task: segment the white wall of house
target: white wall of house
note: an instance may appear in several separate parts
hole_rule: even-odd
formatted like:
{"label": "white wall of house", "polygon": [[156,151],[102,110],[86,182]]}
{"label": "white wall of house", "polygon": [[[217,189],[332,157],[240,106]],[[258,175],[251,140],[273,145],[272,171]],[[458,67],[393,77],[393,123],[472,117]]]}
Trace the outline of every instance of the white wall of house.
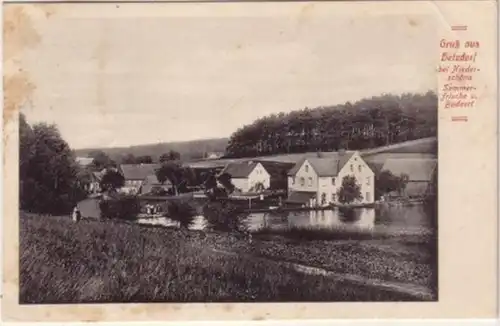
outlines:
{"label": "white wall of house", "polygon": [[356,203],[374,203],[374,173],[358,153],[354,153],[350,159],[341,170],[336,177],[318,177],[314,170],[307,160],[304,162],[296,174],[295,178],[288,176],[288,187],[290,191],[304,191],[315,192],[317,203],[323,207],[331,203],[338,203],[337,192],[340,188],[344,177],[350,175],[354,176],[361,188],[361,193],[364,198]]}
{"label": "white wall of house", "polygon": [[305,160],[295,175],[295,177],[290,177],[289,175],[288,182],[288,187],[290,191],[300,191],[313,192],[317,192],[318,188],[318,177],[316,173],[313,168],[307,160]]}
{"label": "white wall of house", "polygon": [[268,189],[270,186],[270,175],[260,162],[258,163],[249,175],[248,177],[249,181],[249,189],[255,187],[258,183],[262,183],[263,184],[265,189]]}
{"label": "white wall of house", "polygon": [[364,198],[357,203],[373,203],[375,195],[374,186],[375,182],[374,177],[374,173],[358,153],[355,153],[341,170],[338,175],[337,185],[340,187],[342,183],[343,178],[348,175],[353,175],[356,179],[361,188],[361,193]]}
{"label": "white wall of house", "polygon": [[126,180],[123,187],[121,189],[120,187],[120,192],[131,194],[137,192],[143,182],[143,180]]}
{"label": "white wall of house", "polygon": [[261,183],[263,184],[265,189],[268,189],[270,186],[270,175],[263,166],[259,162],[252,171],[247,178],[232,178],[232,182],[235,187],[243,192],[249,192],[256,184]]}
{"label": "white wall of house", "polygon": [[249,188],[249,179],[247,178],[232,178],[231,181],[232,183],[235,187],[243,192],[247,192]]}

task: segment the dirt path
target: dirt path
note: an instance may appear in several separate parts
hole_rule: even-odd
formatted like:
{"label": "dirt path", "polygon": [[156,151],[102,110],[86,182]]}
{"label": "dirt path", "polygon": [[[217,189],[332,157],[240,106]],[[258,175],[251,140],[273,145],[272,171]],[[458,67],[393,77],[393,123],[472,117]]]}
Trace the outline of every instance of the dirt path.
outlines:
{"label": "dirt path", "polygon": [[398,282],[370,279],[356,275],[338,273],[315,267],[294,263],[287,262],[268,258],[259,257],[254,255],[234,252],[210,248],[211,251],[222,254],[243,257],[255,260],[255,259],[282,265],[300,272],[313,275],[321,275],[334,278],[339,281],[346,281],[362,285],[369,286],[411,295],[421,300],[433,300],[434,298],[432,292],[426,287],[418,285]]}

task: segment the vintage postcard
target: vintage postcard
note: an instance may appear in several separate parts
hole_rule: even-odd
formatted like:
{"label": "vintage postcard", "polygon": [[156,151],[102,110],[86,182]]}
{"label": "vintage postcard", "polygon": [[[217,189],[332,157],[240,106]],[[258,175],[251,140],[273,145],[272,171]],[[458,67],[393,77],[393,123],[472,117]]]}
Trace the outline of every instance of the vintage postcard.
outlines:
{"label": "vintage postcard", "polygon": [[495,1],[442,1],[294,2],[30,3],[3,3],[4,127],[3,289],[2,310],[5,321],[127,321],[309,319],[334,318],[492,318],[496,315],[497,263],[497,10]]}

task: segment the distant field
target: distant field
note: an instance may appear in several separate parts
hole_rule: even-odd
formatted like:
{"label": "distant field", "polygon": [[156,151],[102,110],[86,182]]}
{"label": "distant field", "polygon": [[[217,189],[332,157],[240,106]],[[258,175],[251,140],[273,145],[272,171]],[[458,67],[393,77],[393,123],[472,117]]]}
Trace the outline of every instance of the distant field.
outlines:
{"label": "distant field", "polygon": [[432,154],[437,155],[437,137],[431,137],[415,140],[409,141],[401,143],[367,150],[363,150],[364,155],[384,153],[391,153],[395,154],[400,153],[409,153]]}
{"label": "distant field", "polygon": [[[437,142],[437,138],[433,137],[431,138],[427,138],[395,144],[394,145],[375,148],[367,150],[362,150],[361,153],[367,160],[376,161],[384,160],[388,158],[436,158]],[[318,153],[316,152],[310,152],[306,153],[280,154],[275,155],[255,157],[253,158],[227,159],[204,161],[188,162],[185,164],[192,167],[205,168],[219,167],[225,165],[230,162],[246,161],[252,159],[256,160],[280,162],[285,163],[296,163],[307,157],[317,157]],[[323,157],[327,157],[334,154],[336,152],[320,152]]]}
{"label": "distant field", "polygon": [[[397,291],[378,288],[320,275],[308,275],[276,262],[263,260],[249,256],[227,255],[213,249],[234,250],[244,250],[248,242],[227,234],[191,232],[183,232],[174,229],[146,227],[108,222],[93,222],[84,220],[76,224],[67,217],[26,216],[21,214],[20,227],[20,303],[74,303],[97,302],[209,302],[336,301],[401,301],[418,300],[415,296]],[[286,254],[297,258],[300,251],[304,257],[313,258],[306,250],[313,247],[305,244],[301,252],[297,243],[289,253],[288,246],[272,247],[272,242],[260,243],[256,241],[252,248],[262,248],[262,254],[271,257]],[[391,272],[387,267],[388,263],[400,266],[394,273],[406,273],[406,262],[393,255],[387,257],[382,273]],[[380,265],[366,264],[361,267],[373,270]],[[375,254],[371,253],[364,258],[369,259]],[[343,254],[338,252],[337,261]],[[362,255],[358,251],[356,260]],[[336,250],[334,246],[327,250]]]}
{"label": "distant field", "polygon": [[228,138],[219,138],[215,139],[208,139],[179,142],[169,142],[154,144],[149,144],[126,147],[102,148],[91,149],[93,148],[75,150],[76,155],[86,157],[92,150],[103,150],[111,159],[119,161],[124,156],[128,154],[132,154],[137,157],[138,156],[149,155],[156,161],[159,157],[159,156],[171,150],[178,151],[181,155],[181,159],[191,159],[195,155],[201,155],[205,152],[224,152],[228,142]]}

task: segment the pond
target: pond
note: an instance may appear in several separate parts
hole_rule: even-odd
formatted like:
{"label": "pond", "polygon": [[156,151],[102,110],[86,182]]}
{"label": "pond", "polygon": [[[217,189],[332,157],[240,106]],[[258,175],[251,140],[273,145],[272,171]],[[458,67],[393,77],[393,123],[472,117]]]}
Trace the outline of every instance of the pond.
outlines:
{"label": "pond", "polygon": [[[244,222],[250,231],[255,231],[263,228],[280,229],[294,227],[323,228],[328,229],[335,228],[350,229],[369,232],[382,230],[386,232],[393,233],[417,234],[426,233],[430,231],[436,217],[429,214],[423,205],[415,205],[411,206],[394,206],[375,208],[362,208],[344,212],[338,209],[319,211],[275,212],[257,213],[250,213]],[[139,223],[169,226],[177,225],[176,222],[164,217],[150,219],[140,219]],[[203,216],[197,216],[193,224],[192,229],[204,229],[207,224]]]}

